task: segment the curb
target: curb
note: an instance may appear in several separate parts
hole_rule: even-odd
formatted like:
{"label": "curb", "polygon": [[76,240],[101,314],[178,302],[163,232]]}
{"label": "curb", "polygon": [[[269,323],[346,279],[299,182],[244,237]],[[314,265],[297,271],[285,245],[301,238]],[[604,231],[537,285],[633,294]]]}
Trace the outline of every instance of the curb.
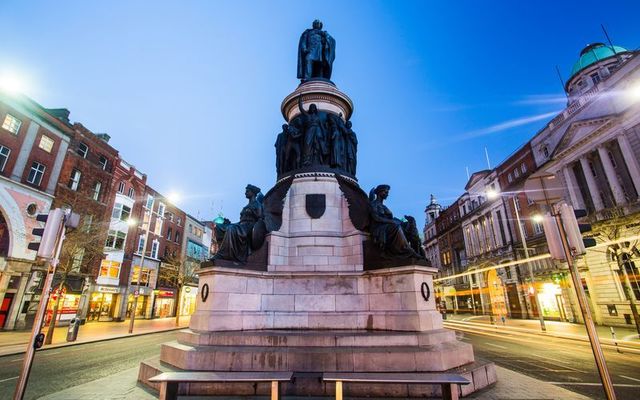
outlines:
{"label": "curb", "polygon": [[[188,326],[182,326],[180,327],[175,327],[137,333],[117,335],[103,338],[91,339],[84,341],[65,342],[44,346],[40,349],[36,352],[65,347],[76,346],[81,345],[105,341],[109,341],[119,339],[131,337],[147,335],[166,332],[188,329]],[[0,357],[23,354],[27,351],[24,349],[19,351],[11,350],[6,353],[2,352],[2,348],[0,346]],[[29,343],[27,342],[12,344],[12,346],[23,344],[26,347]]]}

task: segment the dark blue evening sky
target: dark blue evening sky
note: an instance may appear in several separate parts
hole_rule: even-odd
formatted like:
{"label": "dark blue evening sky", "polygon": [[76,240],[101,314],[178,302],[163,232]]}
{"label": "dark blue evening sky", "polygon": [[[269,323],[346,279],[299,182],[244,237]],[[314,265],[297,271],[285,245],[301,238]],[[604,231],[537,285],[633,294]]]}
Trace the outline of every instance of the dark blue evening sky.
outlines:
{"label": "dark blue evening sky", "polygon": [[580,51],[587,43],[606,40],[599,25],[605,24],[614,43],[632,50],[640,47],[640,1],[530,1],[418,1],[172,1],[35,1],[1,0],[0,5],[0,74],[20,74],[26,82],[26,94],[46,107],[69,107],[72,118],[95,132],[108,132],[123,158],[148,175],[150,185],[165,194],[175,190],[184,194],[180,206],[200,219],[213,218],[220,209],[234,221],[244,203],[244,184],[253,183],[267,191],[275,181],[273,141],[283,121],[280,111],[281,100],[296,87],[296,54],[299,35],[318,17],[337,42],[333,81],[354,100],[353,126],[359,137],[358,179],[365,190],[382,182],[392,185],[389,207],[399,216],[408,212],[424,222],[423,210],[432,192],[446,206],[462,193],[467,179],[465,166],[471,171],[486,168],[485,147],[494,166],[519,147],[563,107],[563,93],[555,68],[557,64],[565,80]]}

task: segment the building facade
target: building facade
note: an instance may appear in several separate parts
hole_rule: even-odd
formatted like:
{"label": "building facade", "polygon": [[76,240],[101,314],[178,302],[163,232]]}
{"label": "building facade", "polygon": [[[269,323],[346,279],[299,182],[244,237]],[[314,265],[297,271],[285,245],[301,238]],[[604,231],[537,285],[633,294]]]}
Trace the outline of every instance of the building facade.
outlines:
{"label": "building facade", "polygon": [[26,327],[32,323],[40,296],[39,289],[43,275],[43,268],[34,265],[36,253],[28,248],[28,243],[39,241],[32,234],[32,229],[42,226],[36,219],[36,215],[48,212],[53,202],[57,184],[70,141],[73,134],[70,126],[54,116],[52,112],[24,96],[0,92],[0,189],[0,329],[18,329]]}
{"label": "building facade", "polygon": [[[564,200],[576,209],[586,209],[594,230],[588,234],[599,244],[578,260],[583,286],[588,296],[594,319],[599,324],[627,326],[640,323],[635,306],[640,300],[640,271],[637,264],[640,251],[637,247],[640,230],[640,64],[639,53],[619,47],[595,43],[582,50],[566,84],[567,107],[541,129],[525,144],[494,169],[479,172],[473,175],[465,188],[466,192],[448,210],[456,205],[460,207],[460,223],[464,236],[464,250],[468,263],[462,269],[464,275],[442,283],[438,293],[450,310],[452,294],[457,304],[456,311],[478,312],[476,297],[491,303],[492,313],[496,316],[496,304],[504,297],[504,314],[511,317],[537,318],[540,313],[547,319],[580,322],[579,310],[565,264],[548,259],[513,264],[518,260],[549,253],[542,226],[536,216],[550,211],[553,204],[539,205],[532,202],[524,189],[524,182],[533,173],[550,173],[559,178],[565,190]],[[443,222],[451,220],[444,212],[439,215],[436,236],[442,263],[441,276],[455,275],[454,261],[451,243],[451,227]],[[467,285],[470,296],[464,296],[471,309],[460,302],[463,284]],[[472,272],[490,265],[497,267],[481,274]],[[502,287],[504,296],[490,293],[497,287]],[[514,265],[503,268],[498,267],[504,261]]]}

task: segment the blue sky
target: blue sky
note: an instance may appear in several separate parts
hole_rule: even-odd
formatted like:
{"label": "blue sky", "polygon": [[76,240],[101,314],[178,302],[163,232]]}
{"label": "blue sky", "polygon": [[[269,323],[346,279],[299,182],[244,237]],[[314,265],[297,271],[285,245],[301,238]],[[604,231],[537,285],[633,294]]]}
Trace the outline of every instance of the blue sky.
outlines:
{"label": "blue sky", "polygon": [[517,149],[563,107],[563,91],[554,67],[558,66],[565,80],[584,45],[605,39],[599,24],[605,24],[614,43],[632,50],[640,47],[640,1],[515,2],[511,1],[319,1],[105,1],[0,1],[0,73],[19,73],[26,82],[26,94],[46,107],[69,107],[72,118],[95,132],[107,132],[124,159],[149,175],[149,184],[166,195],[173,190],[184,194],[179,206],[202,219],[212,218],[220,211],[235,221],[244,202],[244,185],[257,184],[265,192],[275,183],[274,139],[283,121],[280,111],[281,100],[296,88],[296,54],[299,35],[318,17],[338,43],[332,79],[354,102],[353,126],[359,138],[358,178],[365,191],[382,182],[392,185],[389,206],[396,215],[412,214],[423,224],[423,210],[432,192],[446,206],[462,193],[467,179],[465,167],[471,171],[486,168],[485,146],[493,166]]}

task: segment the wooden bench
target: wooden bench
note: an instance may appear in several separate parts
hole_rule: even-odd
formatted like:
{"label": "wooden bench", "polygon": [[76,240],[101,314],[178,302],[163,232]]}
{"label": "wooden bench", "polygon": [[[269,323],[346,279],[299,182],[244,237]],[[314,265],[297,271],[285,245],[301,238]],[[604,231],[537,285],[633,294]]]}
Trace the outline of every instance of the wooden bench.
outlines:
{"label": "wooden bench", "polygon": [[418,384],[441,384],[443,400],[458,400],[459,396],[458,385],[465,385],[470,383],[467,379],[458,374],[436,373],[374,373],[340,372],[334,373],[324,373],[322,379],[325,381],[335,382],[336,388],[336,400],[343,400],[343,382],[374,383]]}
{"label": "wooden bench", "polygon": [[203,383],[226,382],[271,382],[271,399],[274,400],[280,399],[280,383],[290,381],[293,374],[292,372],[166,372],[148,379],[151,382],[161,383],[159,400],[176,400],[178,395],[178,385],[181,383]]}

